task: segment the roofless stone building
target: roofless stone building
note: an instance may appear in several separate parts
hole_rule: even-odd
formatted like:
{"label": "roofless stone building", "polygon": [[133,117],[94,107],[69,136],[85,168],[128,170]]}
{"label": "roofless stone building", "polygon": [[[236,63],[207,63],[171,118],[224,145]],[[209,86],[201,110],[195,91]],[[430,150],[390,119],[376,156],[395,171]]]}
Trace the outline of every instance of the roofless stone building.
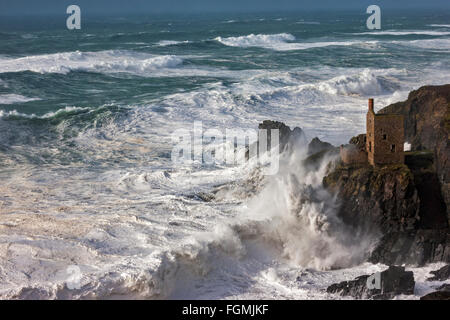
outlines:
{"label": "roofless stone building", "polygon": [[374,111],[374,100],[369,98],[368,106],[368,110],[366,118],[366,134],[352,138],[350,145],[341,145],[340,150],[341,159],[345,164],[360,163],[365,163],[369,162],[371,165],[404,164],[404,121],[402,115],[394,114],[376,114]]}

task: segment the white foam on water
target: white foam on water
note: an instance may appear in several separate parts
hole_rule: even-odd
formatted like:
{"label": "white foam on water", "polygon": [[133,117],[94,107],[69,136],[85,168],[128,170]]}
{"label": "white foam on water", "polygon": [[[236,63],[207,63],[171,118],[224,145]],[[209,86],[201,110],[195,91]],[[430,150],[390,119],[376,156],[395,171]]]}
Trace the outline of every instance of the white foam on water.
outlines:
{"label": "white foam on water", "polygon": [[169,46],[181,44],[186,44],[191,43],[191,42],[187,40],[183,41],[166,40],[162,40],[160,41],[156,44],[163,47],[165,46]]}
{"label": "white foam on water", "polygon": [[284,33],[279,34],[252,34],[244,36],[234,37],[216,37],[215,40],[227,46],[247,48],[248,47],[258,47],[280,51],[303,50],[314,48],[333,46],[348,46],[362,44],[371,44],[378,43],[375,41],[335,41],[313,42],[305,42],[301,43],[297,42],[291,42],[297,39],[292,34]]}
{"label": "white foam on water", "polygon": [[0,73],[30,71],[43,74],[48,73],[55,73],[66,74],[72,71],[82,71],[109,74],[116,74],[125,73],[145,77],[168,77],[172,76],[176,77],[187,76],[213,76],[234,77],[239,76],[243,72],[207,67],[192,67],[183,65],[184,59],[193,57],[183,57],[172,55],[157,55],[139,52],[123,50],[105,50],[107,51],[87,52],[78,51],[29,56],[17,58],[5,57],[0,57]]}
{"label": "white foam on water", "polygon": [[445,50],[450,50],[450,39],[421,39],[421,40],[399,41],[392,41],[391,43],[414,47],[424,49]]}
{"label": "white foam on water", "polygon": [[158,56],[128,51],[110,50],[111,51],[89,52],[82,52],[78,51],[43,55],[31,56],[20,58],[9,58],[0,60],[0,73],[10,72],[31,71],[41,73],[67,73],[72,70],[76,70],[106,72],[124,72],[139,73],[156,71],[160,69],[171,68],[181,65],[183,61],[181,58],[174,56]]}
{"label": "white foam on water", "polygon": [[450,28],[450,24],[431,24],[427,26],[435,27]]}
{"label": "white foam on water", "polygon": [[[102,125],[93,124],[70,140],[72,148],[84,155],[82,160],[69,165],[23,165],[1,173],[0,210],[7,213],[0,216],[0,257],[4,257],[0,271],[0,298],[143,298],[242,299],[246,298],[311,299],[339,299],[343,297],[327,294],[325,288],[333,283],[384,270],[387,266],[362,263],[376,236],[364,238],[368,241],[355,241],[335,215],[335,198],[320,188],[325,164],[315,173],[300,166],[301,153],[282,159],[280,174],[260,180],[251,166],[197,165],[174,166],[170,161],[171,133],[177,128],[192,129],[194,120],[203,120],[204,129],[255,128],[262,119],[284,120],[289,126],[301,126],[310,137],[317,136],[336,145],[365,130],[364,118],[368,96],[375,96],[377,108],[403,99],[408,92],[423,84],[445,82],[446,78],[441,64],[429,68],[411,72],[403,69],[345,68],[330,67],[268,71],[258,70],[241,77],[239,82],[226,85],[220,81],[203,85],[194,90],[168,95],[157,101],[149,101],[130,109],[125,118],[113,119]],[[47,147],[26,144],[18,136],[11,148],[18,158],[22,150],[29,158],[45,151],[45,158],[61,155],[57,140]],[[68,289],[68,266],[77,265],[81,270],[80,289]],[[431,289],[421,278],[435,266],[417,268],[419,287],[414,298]],[[61,112],[86,111],[75,106],[40,117],[49,118]],[[212,190],[219,190],[212,201],[204,201],[198,194],[210,194]],[[107,163],[102,167],[87,167],[86,163]],[[62,122],[54,130],[63,132],[67,124]],[[81,61],[92,59],[81,54]],[[445,76],[437,78],[438,70]]]}
{"label": "white foam on water", "polygon": [[[11,116],[24,118],[31,119],[37,119],[35,118],[44,119],[48,119],[63,113],[70,112],[83,111],[87,111],[90,109],[88,108],[84,108],[71,106],[69,107],[65,107],[56,111],[52,112],[45,113],[44,115],[39,116],[35,114],[29,114],[21,113],[16,110],[15,110],[8,111],[0,110],[0,118],[4,118],[11,117]],[[25,102],[30,101],[39,100],[41,99],[34,99],[30,100],[26,100]],[[23,101],[18,101],[21,102]]]}
{"label": "white foam on water", "polygon": [[400,36],[411,35],[422,35],[437,36],[450,35],[450,32],[446,31],[440,31],[428,30],[430,31],[418,30],[405,31],[397,30],[388,30],[384,31],[375,31],[369,32],[353,33],[351,34],[358,35],[391,35],[395,36],[396,35]]}
{"label": "white foam on water", "polygon": [[[28,97],[22,95],[16,94],[0,94],[0,106],[1,104],[8,105],[6,104],[23,103],[33,101],[41,100],[40,98],[36,98]],[[2,112],[1,110],[0,111],[1,112]],[[1,113],[0,114],[1,117]]]}

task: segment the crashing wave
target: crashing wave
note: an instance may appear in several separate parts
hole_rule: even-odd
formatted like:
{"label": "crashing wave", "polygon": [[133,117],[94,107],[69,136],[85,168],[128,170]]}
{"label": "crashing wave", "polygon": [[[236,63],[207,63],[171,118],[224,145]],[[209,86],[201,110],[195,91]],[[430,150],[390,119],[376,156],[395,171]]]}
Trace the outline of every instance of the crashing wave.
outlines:
{"label": "crashing wave", "polygon": [[297,39],[292,34],[282,33],[280,34],[273,34],[269,35],[263,34],[252,34],[244,36],[222,38],[224,37],[216,37],[215,40],[227,46],[247,48],[248,47],[258,47],[280,51],[303,50],[332,46],[349,46],[357,44],[370,44],[377,43],[377,41],[334,41],[312,42],[302,42],[304,43],[292,42]]}
{"label": "crashing wave", "polygon": [[38,73],[57,73],[66,74],[73,70],[81,71],[107,73],[118,73],[122,72],[143,75],[150,72],[154,72],[163,69],[168,69],[176,67],[183,63],[183,59],[173,55],[165,55],[161,56],[130,51],[116,50],[106,50],[108,51],[90,52],[80,52],[80,51],[40,55],[17,58],[0,58],[0,73],[30,71]]}

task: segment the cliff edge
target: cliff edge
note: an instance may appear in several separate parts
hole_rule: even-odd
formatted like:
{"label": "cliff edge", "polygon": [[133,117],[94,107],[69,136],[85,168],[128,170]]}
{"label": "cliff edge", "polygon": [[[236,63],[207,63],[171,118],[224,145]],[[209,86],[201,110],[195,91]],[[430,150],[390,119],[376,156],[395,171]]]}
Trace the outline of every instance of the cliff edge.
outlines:
{"label": "cliff edge", "polygon": [[[323,183],[326,188],[337,194],[341,202],[339,215],[345,223],[355,228],[355,232],[381,233],[381,239],[370,258],[371,262],[382,262],[390,265],[406,263],[416,265],[438,261],[450,262],[450,235],[449,231],[450,191],[449,135],[450,121],[450,84],[441,86],[426,86],[411,92],[407,100],[390,105],[378,112],[382,114],[400,114],[404,115],[405,141],[411,144],[411,151],[405,153],[405,164],[377,166],[375,167],[368,164],[337,164],[331,172],[324,178]],[[350,139],[350,144],[357,145],[362,136]]]}

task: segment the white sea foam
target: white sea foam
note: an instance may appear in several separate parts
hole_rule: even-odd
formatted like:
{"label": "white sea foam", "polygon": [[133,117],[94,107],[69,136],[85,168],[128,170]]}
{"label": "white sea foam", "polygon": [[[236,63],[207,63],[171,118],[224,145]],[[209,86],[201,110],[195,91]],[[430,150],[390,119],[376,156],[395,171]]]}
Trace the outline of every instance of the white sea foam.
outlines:
{"label": "white sea foam", "polygon": [[371,32],[353,33],[351,34],[360,35],[393,35],[393,36],[397,35],[401,36],[408,35],[422,35],[437,36],[450,35],[450,32],[446,31],[437,31],[429,30],[431,31],[417,30],[406,31],[394,30],[388,30],[384,31],[375,31]]}
{"label": "white sea foam", "polygon": [[264,34],[252,34],[244,36],[234,37],[228,37],[226,38],[218,37],[214,39],[228,46],[243,47],[273,47],[274,45],[287,43],[285,42],[289,41],[293,41],[296,39],[293,35],[285,33],[279,34],[272,34],[268,35]]}
{"label": "white sea foam", "polygon": [[18,58],[4,57],[0,57],[0,73],[30,71],[38,73],[55,73],[66,74],[72,71],[82,71],[109,74],[116,74],[125,73],[145,77],[159,77],[206,76],[239,77],[250,73],[247,71],[232,71],[221,68],[220,69],[204,66],[184,66],[183,62],[185,58],[196,58],[192,56],[183,57],[174,55],[156,55],[140,52],[121,50],[106,50],[108,51],[88,52],[83,52],[79,51],[39,55]]}
{"label": "white sea foam", "polygon": [[[280,174],[272,178],[247,180],[252,167],[172,167],[170,158],[160,155],[171,151],[170,133],[177,127],[191,128],[193,119],[202,119],[206,127],[256,128],[258,122],[265,119],[281,119],[291,126],[299,125],[310,135],[338,144],[363,131],[367,96],[375,95],[377,108],[386,105],[390,99],[401,100],[408,91],[426,83],[445,81],[446,74],[439,78],[436,71],[444,69],[440,64],[416,73],[400,69],[357,69],[325,67],[249,72],[235,84],[209,83],[190,91],[175,93],[133,108],[122,118],[108,120],[106,125],[93,124],[71,141],[71,149],[84,158],[72,166],[23,166],[10,176],[2,176],[0,208],[9,214],[0,215],[0,254],[10,257],[0,270],[0,298],[161,298],[224,299],[228,298],[337,299],[342,297],[327,294],[324,289],[333,283],[384,270],[386,266],[367,263],[359,264],[371,247],[373,238],[368,237],[366,242],[355,241],[335,216],[335,198],[320,188],[325,166],[315,173],[300,166],[301,155],[283,158]],[[68,157],[65,145],[58,150],[60,141],[52,141],[49,147],[17,143],[13,146],[14,156],[25,161],[44,153],[43,161],[48,161],[48,155]],[[418,290],[413,298],[430,291],[436,284],[427,284],[424,279],[429,270],[436,270],[437,265],[413,270],[418,277]],[[77,265],[82,273],[80,290],[69,290],[66,286],[69,265]],[[209,193],[218,186],[230,186],[218,190],[216,198],[208,203],[195,196],[200,192]],[[17,131],[14,141],[25,142],[34,133]],[[80,108],[71,107],[40,117],[49,118],[60,112],[84,111]],[[109,165],[91,170],[85,163],[105,162]],[[0,126],[12,125],[10,121],[0,121]],[[346,267],[339,270],[328,270],[335,267]]]}
{"label": "white sea foam", "polygon": [[362,44],[371,44],[378,43],[375,41],[334,41],[312,42],[291,42],[297,39],[293,35],[285,33],[273,34],[269,35],[263,34],[252,34],[244,36],[223,38],[218,36],[215,40],[227,46],[247,48],[248,47],[258,47],[280,51],[303,50],[314,48],[333,46],[348,46]]}
{"label": "white sea foam", "polygon": [[162,40],[157,43],[160,46],[169,46],[181,44],[187,44],[191,42],[187,40],[183,41],[166,40]]}
{"label": "white sea foam", "polygon": [[0,94],[0,104],[6,104],[23,103],[33,101],[41,100],[40,98],[36,98],[28,97],[22,95],[16,94]]}
{"label": "white sea foam", "polygon": [[431,24],[427,26],[435,27],[450,28],[450,24]]}
{"label": "white sea foam", "polygon": [[[18,110],[14,110],[8,111],[0,110],[0,118],[4,118],[12,116],[30,119],[34,119],[38,118],[43,119],[48,119],[60,114],[70,112],[82,111],[86,111],[90,109],[89,108],[85,108],[70,106],[63,108],[53,112],[49,112],[39,116],[35,114],[27,114],[16,111]],[[32,100],[25,100],[28,101],[34,101]],[[41,99],[36,99],[39,100]]]}
{"label": "white sea foam", "polygon": [[179,57],[170,55],[164,56],[158,56],[147,54],[128,51],[110,50],[111,51],[88,52],[81,52],[79,51],[23,57],[21,58],[2,58],[0,61],[0,73],[11,72],[31,71],[41,73],[67,73],[73,70],[78,70],[96,72],[107,72],[111,73],[126,72],[139,74],[155,72],[159,70],[173,68],[182,64],[183,60]]}
{"label": "white sea foam", "polygon": [[422,39],[418,40],[414,40],[404,41],[405,40],[392,41],[389,43],[399,44],[405,46],[409,46],[423,49],[440,50],[449,50],[450,48],[450,39]]}

